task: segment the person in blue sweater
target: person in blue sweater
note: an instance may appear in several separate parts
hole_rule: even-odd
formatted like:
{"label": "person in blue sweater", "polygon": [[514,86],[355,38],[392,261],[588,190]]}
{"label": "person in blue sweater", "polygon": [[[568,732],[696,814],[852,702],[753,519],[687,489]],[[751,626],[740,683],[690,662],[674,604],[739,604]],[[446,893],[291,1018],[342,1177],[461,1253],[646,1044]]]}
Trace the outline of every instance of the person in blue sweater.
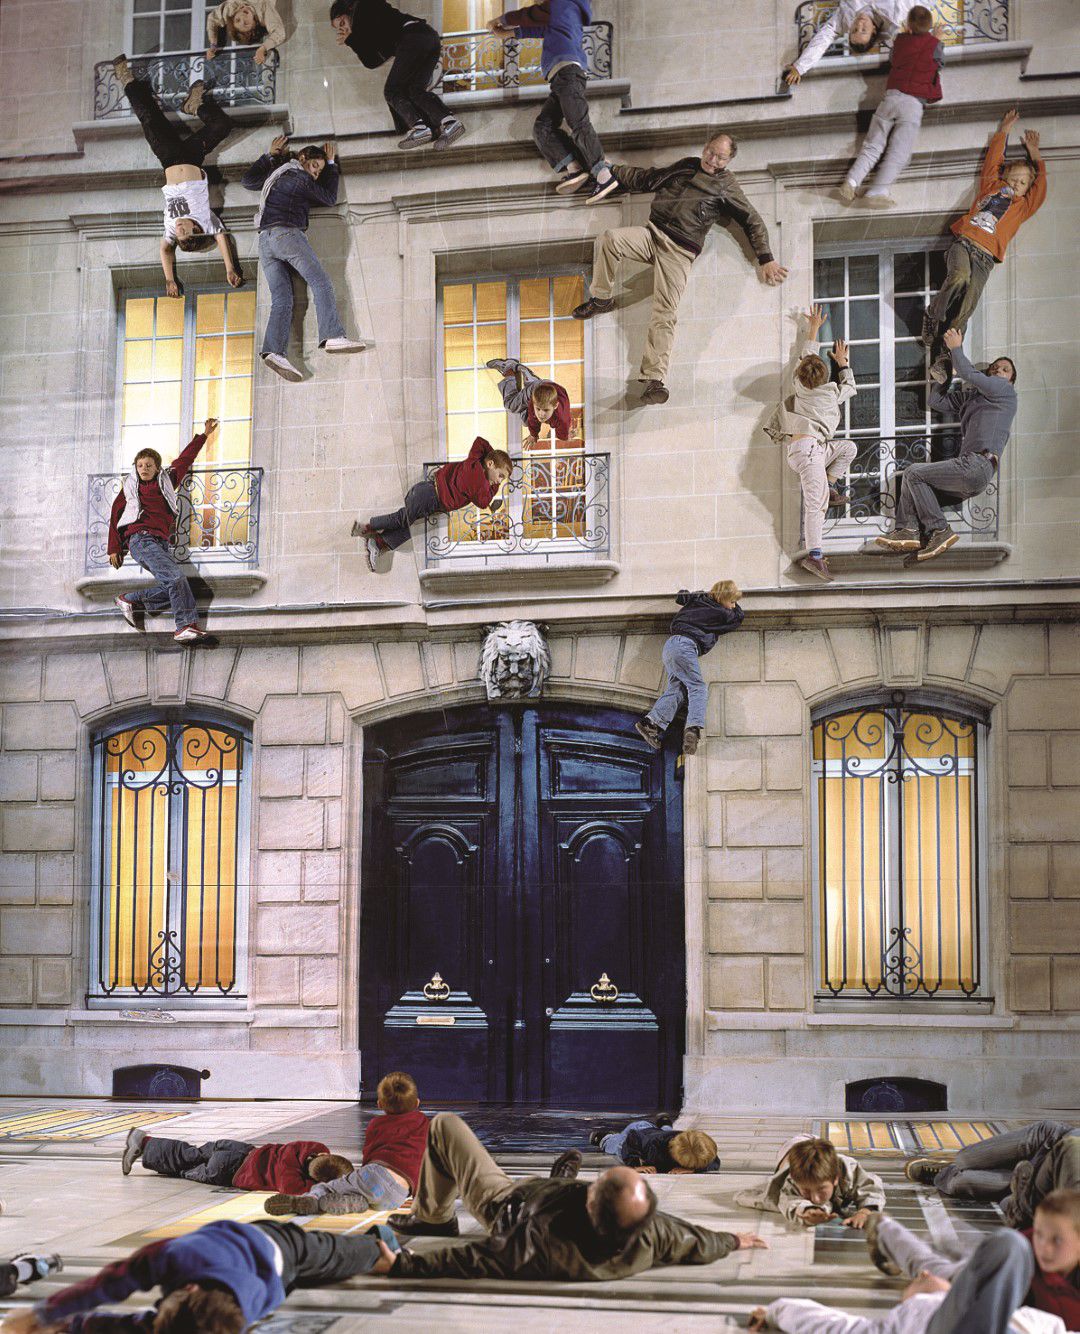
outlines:
{"label": "person in blue sweater", "polygon": [[948,414],[959,421],[961,437],[959,452],[954,458],[909,465],[900,475],[901,485],[893,530],[876,538],[878,545],[895,554],[913,553],[914,562],[921,562],[940,556],[960,539],[943,515],[942,502],[953,504],[981,494],[996,477],[1017,409],[1016,366],[1006,355],[992,361],[984,374],[975,370],[962,349],[962,333],[950,328],[943,337],[960,383],[947,388],[934,385],[927,404],[932,411]]}
{"label": "person in blue sweater", "polygon": [[675,597],[682,610],[672,619],[669,636],[661,654],[667,677],[666,688],[647,715],[635,723],[636,730],[652,749],[660,750],[664,733],[685,700],[687,707],[687,717],[683,735],[683,753],[690,756],[696,752],[705,723],[708,691],[699,666],[699,658],[713,648],[720,635],[738,628],[743,619],[743,611],[737,604],[741,594],[733,580],[718,581],[708,592],[682,590]]}
{"label": "person in blue sweater", "polygon": [[676,1131],[667,1117],[659,1117],[654,1121],[644,1119],[632,1121],[619,1132],[591,1131],[589,1139],[590,1145],[644,1174],[686,1174],[716,1172],[721,1169],[715,1141],[704,1132],[696,1130]]}
{"label": "person in blue sweater", "polygon": [[288,146],[288,136],[274,138],[269,152],[261,156],[242,178],[244,188],[262,193],[253,223],[259,234],[259,255],[272,300],[260,355],[265,365],[290,383],[302,380],[301,372],[286,358],[293,308],[292,271],[297,272],[311,290],[316,309],[320,347],[332,354],[362,351],[367,343],[347,337],[340,317],[332,283],[306,237],[311,205],[335,205],[338,197],[339,169],[335,160],[336,147],[332,142],[303,148],[294,160]]}
{"label": "person in blue sweater", "polygon": [[[334,1285],[362,1273],[387,1273],[396,1257],[381,1235],[339,1235],[317,1230],[306,1231],[292,1223],[214,1221],[184,1236],[150,1244],[83,1281],[56,1292],[30,1310],[11,1315],[0,1326],[4,1334],[43,1334],[47,1331],[146,1330],[158,1334],[239,1334],[280,1306],[293,1288]],[[134,1293],[159,1288],[163,1296],[154,1313],[126,1312],[119,1316],[97,1317],[91,1314],[100,1306],[118,1304]]]}
{"label": "person in blue sweater", "polygon": [[[551,89],[534,123],[533,138],[543,156],[561,178],[555,189],[564,194],[574,193],[591,180],[592,186],[587,197],[590,202],[598,202],[619,188],[591,120],[586,96],[587,62],[583,42],[583,28],[591,22],[591,0],[549,0],[506,12],[488,24],[489,30],[501,37],[542,38],[541,70]],[[565,121],[569,135],[562,127]]]}

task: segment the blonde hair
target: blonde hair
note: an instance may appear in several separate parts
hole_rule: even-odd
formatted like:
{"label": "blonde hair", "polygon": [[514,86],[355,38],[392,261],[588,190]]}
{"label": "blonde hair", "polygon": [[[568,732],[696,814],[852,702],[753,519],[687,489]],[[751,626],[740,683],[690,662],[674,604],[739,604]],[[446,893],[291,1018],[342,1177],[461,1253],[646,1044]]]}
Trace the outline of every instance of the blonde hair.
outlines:
{"label": "blonde hair", "polygon": [[741,591],[733,580],[725,579],[715,583],[710,590],[710,596],[714,601],[721,602],[728,601],[737,602],[741,596]]}
{"label": "blonde hair", "polygon": [[678,1166],[696,1171],[707,1167],[717,1156],[717,1145],[710,1136],[700,1130],[686,1130],[678,1133],[669,1139],[668,1148],[672,1158]]}
{"label": "blonde hair", "polygon": [[306,1174],[311,1180],[321,1183],[337,1180],[353,1170],[354,1164],[345,1157],[330,1153],[320,1153],[311,1158],[306,1165]]}
{"label": "blonde hair", "polygon": [[417,1086],[412,1076],[403,1072],[392,1072],[382,1078],[377,1087],[377,1101],[381,1109],[390,1114],[402,1114],[416,1109],[420,1105]]}
{"label": "blonde hair", "polygon": [[557,388],[554,384],[540,383],[532,391],[532,401],[535,408],[539,410],[552,410],[556,408],[558,403],[558,393]]}
{"label": "blonde hair", "polygon": [[828,381],[829,371],[823,359],[815,354],[809,354],[800,361],[794,373],[802,385],[808,389],[815,389],[820,387]]}
{"label": "blonde hair", "polygon": [[1062,1188],[1049,1193],[1036,1207],[1035,1214],[1042,1212],[1067,1219],[1076,1231],[1080,1232],[1080,1188]]}
{"label": "blonde hair", "polygon": [[787,1154],[790,1179],[797,1185],[811,1186],[828,1184],[838,1179],[840,1172],[840,1161],[835,1147],[827,1140],[816,1138],[796,1143]]}

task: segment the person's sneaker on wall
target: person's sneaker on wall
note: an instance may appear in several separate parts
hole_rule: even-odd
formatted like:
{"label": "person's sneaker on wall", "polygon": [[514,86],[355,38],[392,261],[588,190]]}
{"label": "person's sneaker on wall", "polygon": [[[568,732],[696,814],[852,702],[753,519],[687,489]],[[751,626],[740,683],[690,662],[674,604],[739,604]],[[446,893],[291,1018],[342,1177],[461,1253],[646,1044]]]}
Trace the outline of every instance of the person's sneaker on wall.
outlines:
{"label": "person's sneaker on wall", "polygon": [[618,180],[612,175],[605,181],[596,180],[592,187],[584,197],[587,203],[597,203],[618,192],[620,188]]}
{"label": "person's sneaker on wall", "polygon": [[191,624],[176,631],[173,637],[175,642],[183,644],[197,643],[212,638],[209,634],[196,625]]}
{"label": "person's sneaker on wall", "polygon": [[455,117],[450,117],[442,122],[439,135],[434,142],[434,150],[444,150],[465,135],[467,128]]}
{"label": "person's sneaker on wall", "polygon": [[146,1141],[149,1137],[146,1131],[136,1127],[129,1130],[126,1140],[121,1162],[121,1170],[123,1175],[129,1175],[134,1164],[142,1155]]}
{"label": "person's sneaker on wall", "polygon": [[653,379],[647,381],[641,396],[641,402],[646,405],[658,405],[666,403],[669,398],[669,391],[662,381]]}
{"label": "person's sneaker on wall", "polygon": [[920,331],[916,341],[926,348],[930,348],[934,341],[937,327],[936,322],[929,308],[923,311]]}
{"label": "person's sneaker on wall", "polygon": [[582,1155],[578,1149],[568,1149],[559,1154],[555,1160],[549,1173],[549,1179],[561,1179],[574,1180],[578,1175],[582,1165]]}
{"label": "person's sneaker on wall", "polygon": [[365,539],[366,555],[369,568],[372,573],[378,573],[378,563],[383,553],[387,548],[376,533],[369,533]]}
{"label": "person's sneaker on wall", "polygon": [[301,373],[284,355],[273,353],[264,353],[261,358],[266,366],[289,383],[298,383],[302,381],[303,377]]}
{"label": "person's sneaker on wall", "polygon": [[856,197],[857,187],[851,180],[845,180],[838,189],[838,194],[841,199],[846,202],[852,202]]}
{"label": "person's sneaker on wall", "polygon": [[592,296],[571,311],[573,318],[581,320],[590,319],[597,315],[610,312],[615,306],[615,300],[611,298],[601,298]]}
{"label": "person's sneaker on wall", "polygon": [[959,535],[947,527],[931,533],[922,549],[918,553],[917,560],[921,562],[929,560],[941,555],[959,541]]}
{"label": "person's sneaker on wall", "polygon": [[930,380],[939,385],[944,385],[948,383],[951,373],[951,359],[947,356],[937,357],[929,368],[928,373]]}
{"label": "person's sneaker on wall", "polygon": [[694,727],[688,727],[684,729],[682,751],[683,755],[693,755],[697,753],[699,746],[701,735],[701,729]]}
{"label": "person's sneaker on wall", "polygon": [[897,207],[897,201],[888,192],[875,192],[870,190],[863,197],[862,202],[865,207],[876,209],[890,209]]}
{"label": "person's sneaker on wall", "polygon": [[368,343],[361,339],[352,339],[343,336],[329,338],[320,344],[321,348],[329,353],[349,353],[364,350],[368,347]]}
{"label": "person's sneaker on wall", "polygon": [[891,532],[877,536],[875,540],[876,544],[890,551],[898,553],[913,551],[917,551],[921,545],[920,535],[917,530],[908,528],[894,528]]}
{"label": "person's sneaker on wall", "polygon": [[133,628],[140,629],[139,618],[142,609],[121,594],[114,598],[114,604],[120,611],[127,624]]}
{"label": "person's sneaker on wall", "polygon": [[800,567],[820,580],[827,582],[831,581],[833,577],[824,556],[816,556],[809,553],[800,559],[798,563]]}
{"label": "person's sneaker on wall", "polygon": [[205,81],[198,80],[192,84],[186,97],[181,105],[180,110],[186,115],[194,117],[198,114],[206,91]]}
{"label": "person's sneaker on wall", "polygon": [[562,174],[555,187],[557,194],[571,194],[577,192],[592,179],[591,175],[588,171],[575,167]]}
{"label": "person's sneaker on wall", "polygon": [[647,717],[634,722],[635,729],[650,747],[655,750],[660,750],[662,745],[662,735],[657,727]]}
{"label": "person's sneaker on wall", "polygon": [[846,492],[834,485],[830,485],[829,492],[828,503],[830,508],[837,507],[846,507],[849,498]]}
{"label": "person's sneaker on wall", "polygon": [[421,122],[416,125],[398,142],[397,147],[407,151],[433,143],[435,137],[430,127]]}

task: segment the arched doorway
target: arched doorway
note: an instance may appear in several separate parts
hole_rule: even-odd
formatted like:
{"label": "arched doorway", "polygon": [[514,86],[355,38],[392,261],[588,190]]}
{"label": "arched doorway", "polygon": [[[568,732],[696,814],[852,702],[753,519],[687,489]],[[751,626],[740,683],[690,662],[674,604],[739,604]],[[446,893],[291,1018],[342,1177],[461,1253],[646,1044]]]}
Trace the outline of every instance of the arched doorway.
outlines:
{"label": "arched doorway", "polygon": [[471,706],[398,718],[366,729],[364,741],[364,845],[361,918],[360,1033],[365,1097],[380,1072],[401,1067],[413,1073],[427,1099],[638,1108],[679,1103],[686,1003],[682,854],[682,793],[675,771],[676,748],[654,753],[635,735],[633,714],[619,709],[562,703],[507,707]]}

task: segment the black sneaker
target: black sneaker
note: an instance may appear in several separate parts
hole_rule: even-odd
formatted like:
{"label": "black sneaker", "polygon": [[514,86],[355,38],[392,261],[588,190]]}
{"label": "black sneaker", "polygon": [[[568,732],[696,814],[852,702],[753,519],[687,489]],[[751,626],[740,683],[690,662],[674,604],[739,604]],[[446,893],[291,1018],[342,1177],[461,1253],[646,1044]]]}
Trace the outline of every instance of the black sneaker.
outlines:
{"label": "black sneaker", "polygon": [[647,381],[641,396],[641,402],[646,405],[658,405],[666,403],[669,398],[669,391],[661,380],[652,379]]}
{"label": "black sneaker", "polygon": [[684,729],[682,751],[683,755],[693,755],[697,753],[701,735],[701,730],[696,727],[688,727]]}
{"label": "black sneaker", "polygon": [[591,297],[572,310],[572,317],[581,320],[589,319],[599,314],[607,313],[614,309],[616,303],[612,297],[607,299],[595,297]]}
{"label": "black sneaker", "polygon": [[937,329],[937,323],[928,308],[923,313],[920,331],[916,341],[925,348],[929,348],[933,345]]}
{"label": "black sneaker", "polygon": [[454,117],[442,123],[439,136],[434,140],[434,149],[438,151],[448,148],[466,133],[466,127]]}
{"label": "black sneaker", "polygon": [[582,1165],[582,1156],[579,1150],[569,1149],[562,1152],[555,1160],[549,1174],[549,1179],[561,1179],[574,1180],[578,1175]]}
{"label": "black sneaker", "polygon": [[917,561],[922,562],[932,559],[942,554],[959,541],[959,535],[947,527],[931,533],[922,549],[917,553]]}
{"label": "black sneaker", "polygon": [[638,733],[652,749],[659,751],[662,745],[662,735],[652,722],[645,718],[635,722],[635,729]]}
{"label": "black sneaker", "polygon": [[608,181],[602,183],[595,181],[592,187],[585,195],[586,202],[593,203],[599,202],[619,191],[620,187],[619,183],[615,177],[611,176]]}
{"label": "black sneaker", "polygon": [[602,1140],[608,1132],[598,1128],[595,1128],[589,1132],[588,1143],[592,1148],[600,1149]]}
{"label": "black sneaker", "polygon": [[397,1232],[405,1235],[420,1236],[455,1237],[460,1236],[460,1229],[456,1216],[445,1223],[425,1222],[408,1213],[393,1213],[388,1216],[387,1223]]}
{"label": "black sneaker", "polygon": [[126,1176],[130,1174],[133,1165],[142,1155],[145,1143],[149,1137],[146,1131],[139,1128],[132,1128],[128,1133],[122,1158],[121,1165],[122,1174]]}
{"label": "black sneaker", "polygon": [[557,194],[568,194],[575,193],[593,178],[587,170],[573,170],[563,174],[555,187]]}
{"label": "black sneaker", "polygon": [[925,1156],[912,1159],[905,1164],[904,1172],[905,1178],[914,1183],[929,1186],[933,1186],[938,1175],[948,1163],[949,1159]]}
{"label": "black sneaker", "polygon": [[879,1271],[891,1277],[901,1276],[902,1271],[893,1261],[881,1246],[878,1240],[878,1232],[880,1224],[885,1215],[876,1211],[871,1211],[864,1230],[869,1254],[872,1262]]}
{"label": "black sneaker", "polygon": [[920,535],[917,530],[906,528],[894,528],[890,533],[879,535],[875,540],[877,545],[881,546],[890,551],[900,553],[911,551],[917,551],[921,545]]}
{"label": "black sneaker", "polygon": [[662,1113],[653,1118],[653,1124],[658,1128],[668,1128],[673,1127],[673,1119],[665,1113]]}

